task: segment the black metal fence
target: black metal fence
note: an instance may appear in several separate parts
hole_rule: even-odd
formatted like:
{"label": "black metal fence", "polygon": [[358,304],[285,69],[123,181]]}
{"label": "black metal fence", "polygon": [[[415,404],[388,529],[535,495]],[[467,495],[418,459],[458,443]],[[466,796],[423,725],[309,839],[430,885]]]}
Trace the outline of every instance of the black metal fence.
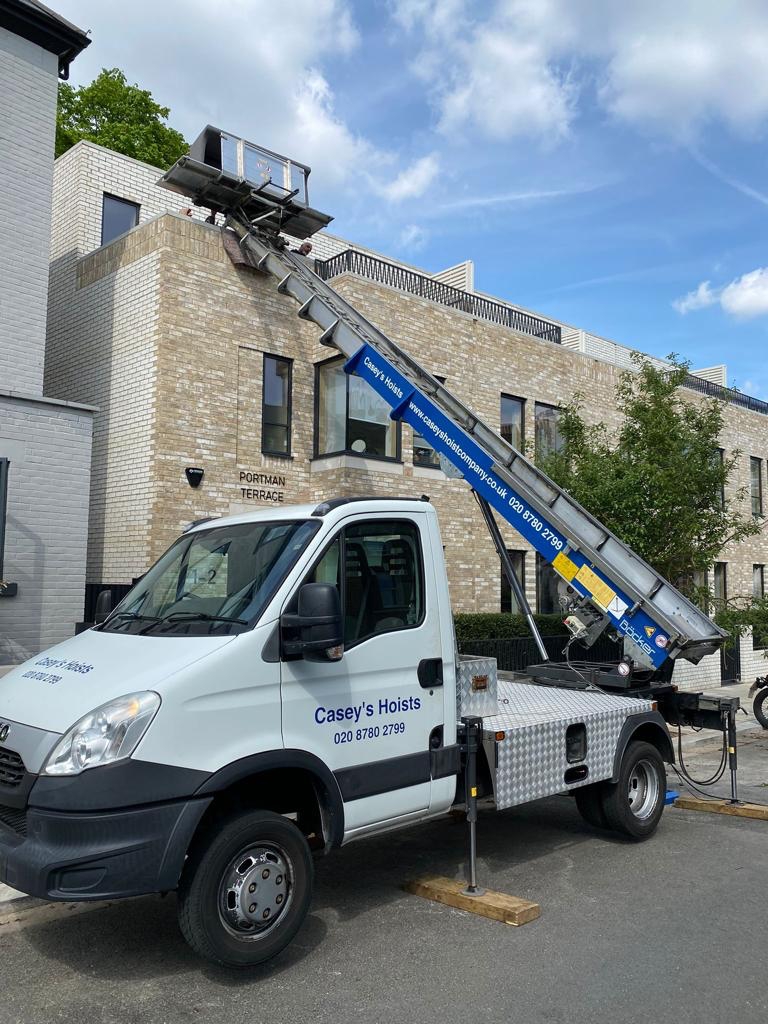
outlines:
{"label": "black metal fence", "polygon": [[723,387],[705,379],[694,375],[688,375],[684,382],[686,387],[708,396],[761,414],[768,415],[768,403],[745,394],[731,388]]}
{"label": "black metal fence", "polygon": [[352,273],[467,313],[471,315],[557,344],[561,344],[561,330],[560,326],[494,301],[459,289],[398,265],[368,255],[352,249],[347,249],[338,255],[316,263],[318,276],[326,280],[346,272]]}
{"label": "black metal fence", "polygon": [[[524,671],[528,665],[541,663],[542,659],[533,637],[512,638],[477,640],[460,645],[460,654],[496,658],[498,669],[506,671]],[[623,651],[621,643],[615,642],[604,636],[599,638],[590,649],[576,642],[571,645],[569,655],[570,661],[617,662],[621,659]],[[542,638],[549,657],[555,661],[565,661],[563,653],[569,638],[564,636],[548,636]]]}

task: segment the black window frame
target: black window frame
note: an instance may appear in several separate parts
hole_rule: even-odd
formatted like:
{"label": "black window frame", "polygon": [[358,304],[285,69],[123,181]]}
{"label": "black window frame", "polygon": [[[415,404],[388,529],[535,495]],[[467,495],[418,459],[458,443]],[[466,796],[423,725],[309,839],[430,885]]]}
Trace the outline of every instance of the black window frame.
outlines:
{"label": "black window frame", "polygon": [[335,362],[343,366],[345,356],[333,356],[315,364],[315,381],[313,411],[313,459],[321,459],[335,457],[343,455],[395,464],[402,464],[402,425],[400,420],[392,420],[395,426],[395,456],[385,456],[352,450],[349,445],[349,377],[358,375],[345,373],[346,380],[345,387],[345,419],[344,426],[345,448],[327,452],[319,452],[320,377],[322,368]]}
{"label": "black window frame", "polygon": [[546,560],[540,553],[536,552],[535,564],[536,580],[536,606],[537,614],[559,614],[562,610],[557,601],[554,609],[546,612],[542,610],[542,582],[541,578],[544,570],[549,569],[554,575],[556,579],[560,578],[552,566],[552,563]]}
{"label": "black window frame", "polygon": [[[763,516],[763,461],[760,457],[750,456],[750,495],[752,515],[757,518]],[[757,466],[757,494],[753,489],[753,469]],[[757,512],[755,508],[756,503],[757,504]]]}
{"label": "black window frame", "polygon": [[135,219],[134,223],[129,230],[138,225],[141,207],[141,205],[132,200],[127,199],[107,192],[102,192],[102,199],[101,230],[101,240],[100,245],[104,246],[119,237],[126,232],[120,232],[110,238],[105,240],[104,232],[105,218],[105,207],[107,199],[135,209]]}
{"label": "black window frame", "polygon": [[548,403],[535,400],[534,403],[534,454],[536,458],[545,458],[552,454],[555,454],[561,450],[562,446],[554,448],[543,455],[539,449],[537,433],[537,427],[538,419],[536,413],[539,408],[552,410],[560,414],[562,413],[562,407]]}
{"label": "black window frame", "polygon": [[3,577],[7,511],[8,484],[10,461],[7,457],[0,457],[0,581]]}
{"label": "black window frame", "polygon": [[[728,563],[725,561],[719,561],[714,563],[713,568],[713,603],[716,611],[726,607],[728,599]],[[717,594],[718,573],[719,569],[722,577],[722,595]]]}
{"label": "black window frame", "polygon": [[[423,433],[415,427],[412,427],[412,462],[414,467],[441,470],[439,458],[439,454],[434,448]],[[415,442],[417,437],[426,442],[428,448],[423,450],[429,450],[434,454],[435,458],[428,462],[424,461],[417,461],[416,456],[416,446]],[[435,374],[434,377],[441,385],[445,385],[446,377]]]}
{"label": "black window frame", "polygon": [[[340,546],[339,561],[341,580],[346,583],[346,532],[352,527],[378,526],[385,525],[394,529],[400,524],[407,524],[415,531],[418,544],[417,556],[418,562],[420,592],[422,596],[421,614],[417,622],[399,627],[380,631],[361,638],[348,645],[344,637],[344,652],[351,650],[363,643],[378,637],[420,628],[426,620],[428,609],[428,598],[426,583],[423,540],[418,522],[405,516],[395,519],[372,518],[343,523],[329,538],[302,578],[296,589],[285,604],[283,611],[289,613],[296,613],[298,609],[298,597],[301,587],[310,580],[317,568],[334,544],[338,541]],[[340,587],[340,601],[342,624],[346,622],[346,585]],[[296,656],[282,654],[282,660],[296,660]]]}
{"label": "black window frame", "polygon": [[[262,389],[261,412],[261,452],[270,457],[292,459],[292,410],[293,358],[266,352],[264,352],[262,363]],[[288,368],[287,390],[288,394],[287,409],[287,451],[285,452],[271,450],[265,447],[265,424],[266,364],[268,359],[286,363]]]}
{"label": "black window frame", "polygon": [[[520,609],[516,612],[511,609],[516,602],[515,596],[507,579],[503,566],[500,563],[500,614],[522,614],[524,610]],[[523,593],[525,593],[526,571],[526,550],[507,548],[507,553],[514,562],[514,556],[520,555],[520,573],[518,580],[521,586]],[[505,609],[505,597],[509,604],[509,608]]]}
{"label": "black window frame", "polygon": [[503,422],[502,413],[504,399],[519,403],[521,416],[520,429],[521,438],[519,451],[524,452],[526,440],[526,399],[506,392],[501,392],[499,402],[499,412],[500,416],[499,423],[499,433],[502,438],[506,440],[503,433]]}
{"label": "black window frame", "polygon": [[[752,588],[752,598],[760,600],[765,597],[765,563],[753,563]],[[756,570],[759,570],[760,588],[760,593],[755,595],[755,576]]]}

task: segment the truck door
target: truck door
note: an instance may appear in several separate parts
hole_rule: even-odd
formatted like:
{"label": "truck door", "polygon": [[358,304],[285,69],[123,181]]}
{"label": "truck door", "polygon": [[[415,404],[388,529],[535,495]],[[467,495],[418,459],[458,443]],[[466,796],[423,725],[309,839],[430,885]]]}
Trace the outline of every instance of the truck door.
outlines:
{"label": "truck door", "polygon": [[[373,515],[341,527],[302,582],[331,582],[339,587],[344,621],[344,656],[339,662],[284,660],[281,665],[282,719],[284,746],[315,753],[335,773],[345,804],[346,831],[425,812],[430,804],[430,741],[438,744],[443,722],[443,703],[439,617],[432,563],[425,517],[417,514],[392,517]],[[283,610],[296,610],[298,586]]]}

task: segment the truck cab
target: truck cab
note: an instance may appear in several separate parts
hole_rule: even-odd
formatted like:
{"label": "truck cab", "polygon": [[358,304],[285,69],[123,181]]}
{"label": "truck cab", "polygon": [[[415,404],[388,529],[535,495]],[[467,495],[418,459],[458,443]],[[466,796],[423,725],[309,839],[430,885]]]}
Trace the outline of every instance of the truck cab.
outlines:
{"label": "truck cab", "polygon": [[[0,717],[5,738],[0,759],[0,876],[13,887],[46,899],[100,899],[180,889],[182,927],[195,948],[220,962],[248,963],[284,942],[311,887],[311,850],[324,851],[365,834],[444,813],[454,801],[458,765],[453,625],[437,515],[426,500],[341,499],[201,522],[184,532],[102,623],[20,666],[2,679]],[[245,822],[236,838],[227,840],[228,830]]]}

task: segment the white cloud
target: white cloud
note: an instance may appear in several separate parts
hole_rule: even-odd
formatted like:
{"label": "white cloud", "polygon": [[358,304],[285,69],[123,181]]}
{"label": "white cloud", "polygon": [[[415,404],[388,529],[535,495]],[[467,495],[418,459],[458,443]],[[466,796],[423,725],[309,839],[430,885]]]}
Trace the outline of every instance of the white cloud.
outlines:
{"label": "white cloud", "polygon": [[134,0],[129,4],[106,4],[101,0],[58,0],[56,10],[82,27],[92,29],[92,44],[73,62],[72,73],[75,84],[90,81],[102,67],[122,67],[130,81],[150,90],[158,101],[171,107],[170,123],[192,140],[208,122],[313,166],[311,197],[317,199],[318,187],[360,186],[360,171],[373,157],[386,163],[390,158],[348,125],[338,113],[325,68],[348,57],[361,43],[349,0],[291,0],[289,17],[278,17],[272,0],[164,0]]}
{"label": "white cloud", "polygon": [[394,180],[385,185],[379,186],[380,193],[388,199],[395,202],[418,197],[424,194],[433,183],[439,172],[440,167],[437,154],[433,153],[418,159],[411,165],[400,172]]}
{"label": "white cloud", "polygon": [[399,244],[401,248],[412,251],[416,251],[424,247],[428,238],[427,232],[419,226],[414,224],[409,224],[404,228],[399,237]]}
{"label": "white cloud", "polygon": [[674,0],[645,0],[641,3],[621,3],[609,0],[496,0],[489,12],[477,17],[477,7],[452,0],[396,0],[393,14],[406,31],[423,33],[423,45],[416,67],[431,87],[440,126],[448,133],[468,128],[494,140],[526,135],[549,141],[566,135],[576,119],[578,101],[594,95],[604,110],[619,120],[683,142],[692,142],[707,122],[719,122],[738,134],[752,134],[767,122],[768,109],[768,5],[762,0]]}
{"label": "white cloud", "polygon": [[715,289],[711,288],[709,281],[702,282],[696,289],[671,304],[682,315],[719,303],[724,312],[738,319],[749,319],[768,314],[768,267],[762,267],[745,274],[726,285]]}
{"label": "white cloud", "polygon": [[723,309],[734,317],[746,319],[768,314],[768,268],[758,268],[733,281],[722,290],[720,301]]}
{"label": "white cloud", "polygon": [[689,292],[684,296],[676,300],[674,300],[672,304],[676,311],[682,315],[705,308],[714,304],[718,301],[718,295],[711,289],[709,280],[700,284],[696,289]]}

